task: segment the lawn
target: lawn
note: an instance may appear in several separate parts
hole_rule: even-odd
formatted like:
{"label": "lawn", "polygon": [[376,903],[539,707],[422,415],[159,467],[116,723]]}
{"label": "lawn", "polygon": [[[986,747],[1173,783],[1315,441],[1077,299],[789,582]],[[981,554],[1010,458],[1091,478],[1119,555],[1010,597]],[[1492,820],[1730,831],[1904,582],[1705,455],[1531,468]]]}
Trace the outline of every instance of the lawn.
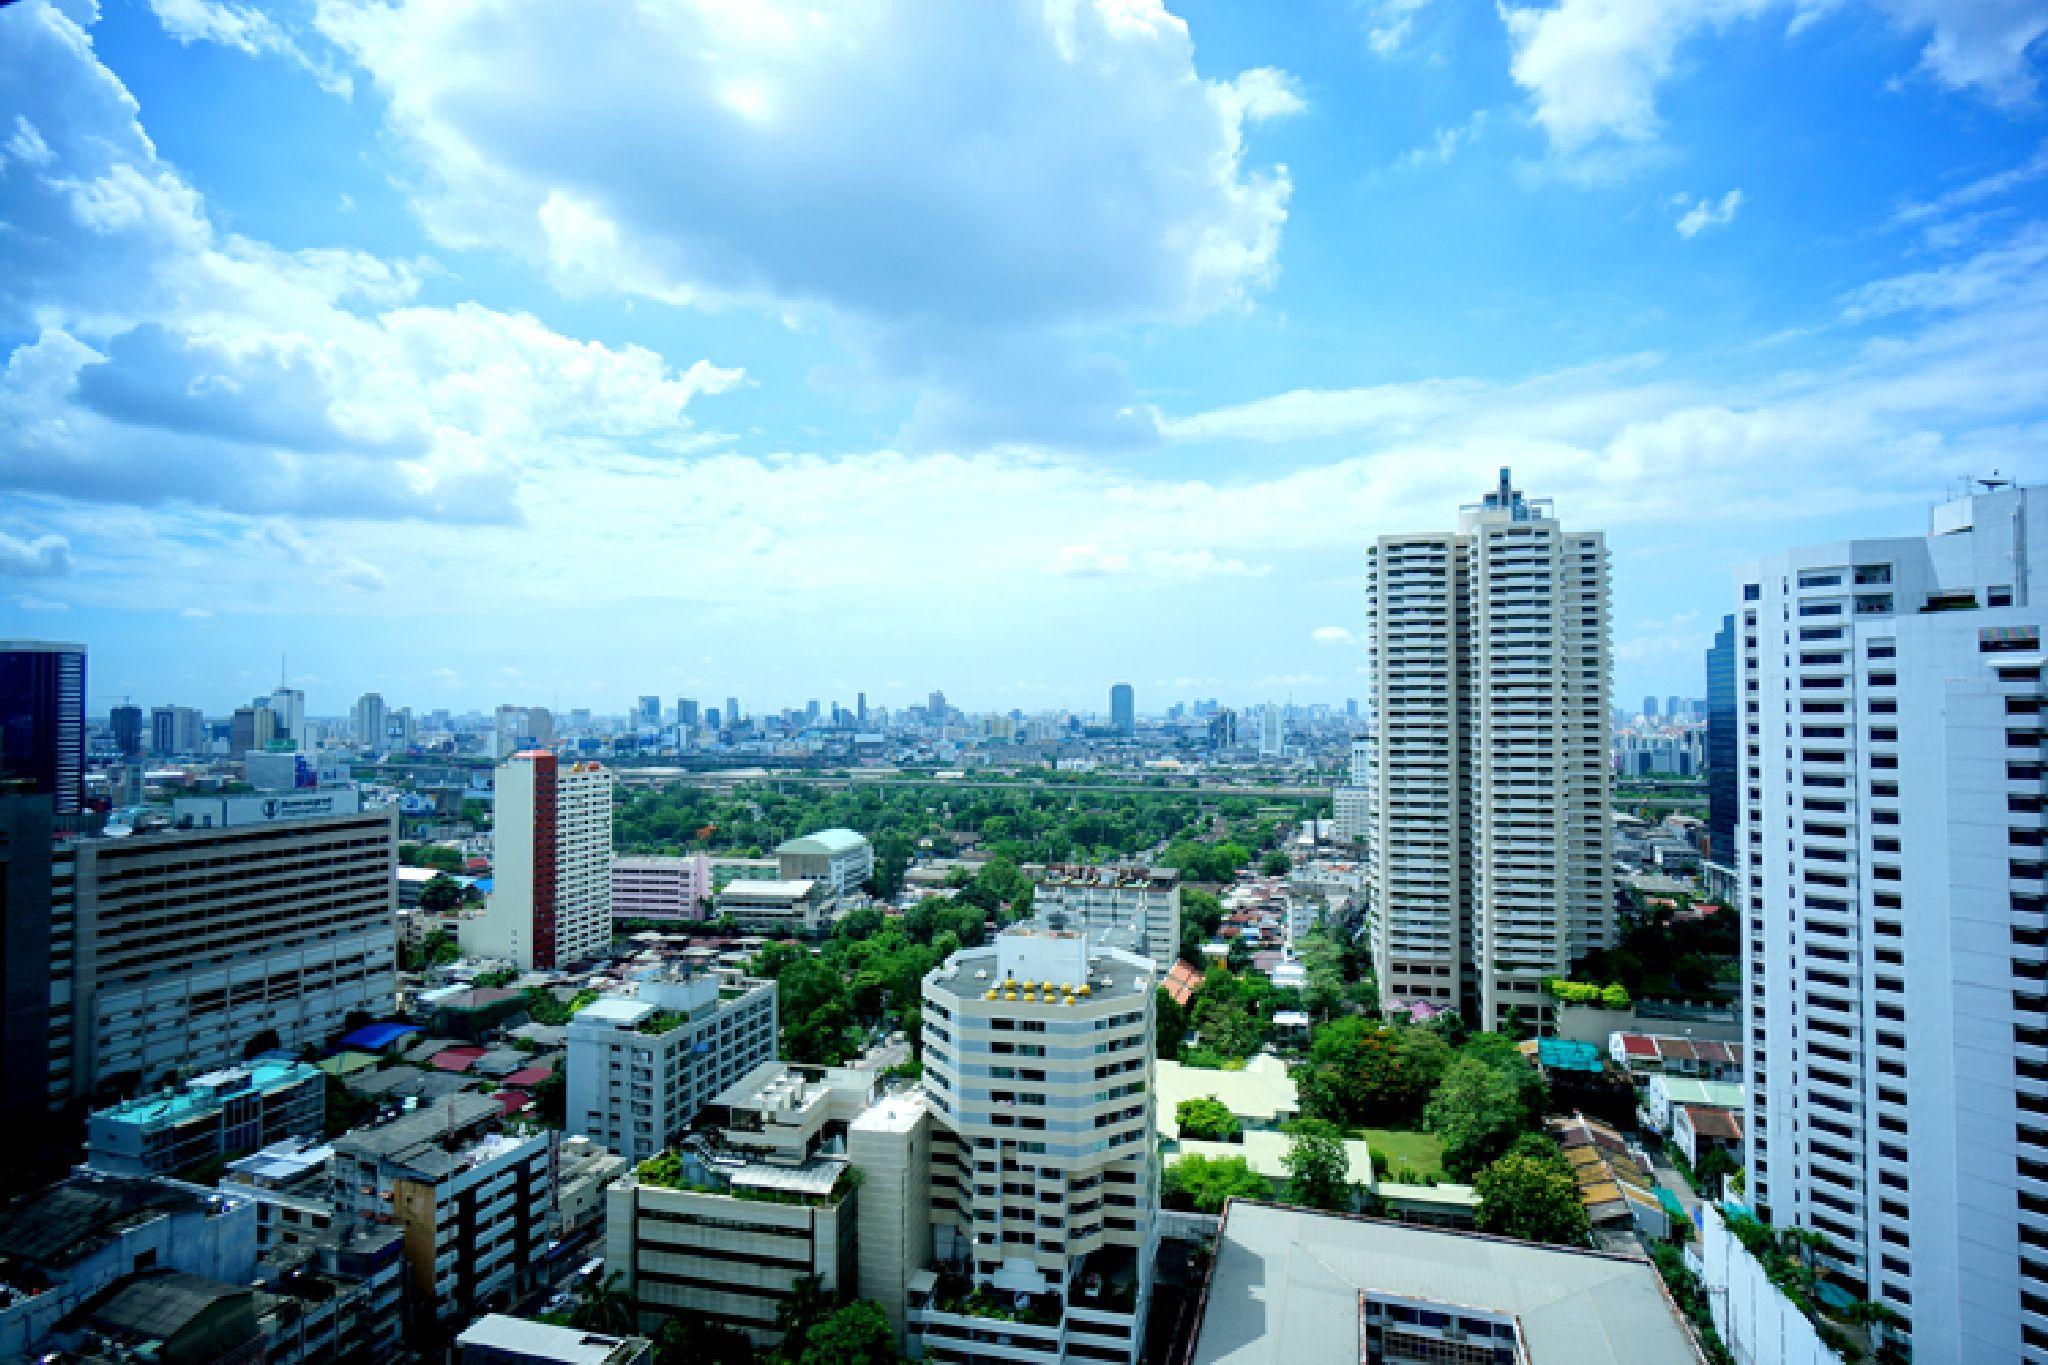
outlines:
{"label": "lawn", "polygon": [[1446,1178],[1442,1166],[1443,1142],[1436,1136],[1426,1132],[1411,1130],[1361,1128],[1355,1130],[1353,1135],[1367,1142],[1375,1154],[1382,1155],[1397,1168],[1406,1165],[1417,1179]]}

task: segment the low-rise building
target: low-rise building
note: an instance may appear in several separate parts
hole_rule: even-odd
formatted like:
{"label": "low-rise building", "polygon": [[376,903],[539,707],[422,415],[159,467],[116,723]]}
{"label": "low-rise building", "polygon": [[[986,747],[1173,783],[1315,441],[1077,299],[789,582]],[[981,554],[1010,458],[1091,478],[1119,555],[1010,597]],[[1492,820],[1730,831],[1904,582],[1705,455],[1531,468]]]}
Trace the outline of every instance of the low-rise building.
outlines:
{"label": "low-rise building", "polygon": [[695,1138],[643,1164],[608,1190],[607,1271],[622,1276],[643,1330],[653,1330],[665,1316],[683,1313],[742,1331],[760,1346],[778,1341],[777,1311],[802,1277],[815,1276],[826,1296],[852,1291],[857,1282],[855,1191],[859,1181],[846,1154],[846,1128],[878,1098],[879,1072],[769,1062],[755,1068],[706,1107]]}
{"label": "low-rise building", "polygon": [[830,900],[825,883],[818,881],[736,879],[717,893],[714,903],[714,918],[731,918],[744,931],[779,937],[816,935],[823,927]]}
{"label": "low-rise building", "polygon": [[634,982],[635,995],[602,997],[576,1013],[567,1032],[566,1115],[568,1131],[594,1139],[632,1164],[642,1162],[674,1143],[705,1103],[775,1054],[778,1021],[776,984],[728,973],[702,973],[668,967],[644,974]]}
{"label": "low-rise building", "polygon": [[237,1155],[292,1137],[316,1137],[324,1130],[326,1076],[314,1067],[297,1061],[259,1060],[248,1065],[206,1073],[176,1088],[95,1111],[89,1119],[87,1165],[107,1173],[133,1176],[175,1173],[206,1161]]}

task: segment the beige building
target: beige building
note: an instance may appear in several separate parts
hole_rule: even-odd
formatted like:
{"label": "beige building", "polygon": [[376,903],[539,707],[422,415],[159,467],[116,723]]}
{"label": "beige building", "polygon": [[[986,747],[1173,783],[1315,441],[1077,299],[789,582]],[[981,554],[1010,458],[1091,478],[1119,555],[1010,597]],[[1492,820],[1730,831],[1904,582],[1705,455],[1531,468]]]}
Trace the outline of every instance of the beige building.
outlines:
{"label": "beige building", "polygon": [[1419,1001],[1462,1010],[1482,1028],[1497,1028],[1510,1007],[1540,1023],[1553,1013],[1542,980],[1567,973],[1575,956],[1613,943],[1612,838],[1608,816],[1610,689],[1608,554],[1601,534],[1566,532],[1547,500],[1525,499],[1502,470],[1500,488],[1461,510],[1457,531],[1383,536],[1367,552],[1367,670],[1373,717],[1364,775],[1375,964],[1385,1006]]}

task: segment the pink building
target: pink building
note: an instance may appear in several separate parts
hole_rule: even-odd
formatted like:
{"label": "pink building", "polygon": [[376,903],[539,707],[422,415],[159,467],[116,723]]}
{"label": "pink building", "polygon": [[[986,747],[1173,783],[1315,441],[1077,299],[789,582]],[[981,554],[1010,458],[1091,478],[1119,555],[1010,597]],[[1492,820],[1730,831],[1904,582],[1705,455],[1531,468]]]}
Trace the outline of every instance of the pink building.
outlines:
{"label": "pink building", "polygon": [[697,854],[681,856],[636,856],[614,855],[612,862],[612,912],[615,919],[703,920],[712,894],[709,856]]}

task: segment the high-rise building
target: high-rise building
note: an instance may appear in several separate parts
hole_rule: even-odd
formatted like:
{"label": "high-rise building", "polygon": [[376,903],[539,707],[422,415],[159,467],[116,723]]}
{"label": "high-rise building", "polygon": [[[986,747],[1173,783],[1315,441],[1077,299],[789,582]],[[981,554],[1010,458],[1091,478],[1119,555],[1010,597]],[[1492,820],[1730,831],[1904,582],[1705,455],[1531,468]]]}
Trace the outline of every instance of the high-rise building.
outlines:
{"label": "high-rise building", "polygon": [[109,728],[117,748],[124,757],[135,757],[141,752],[143,739],[142,735],[143,713],[138,706],[124,702],[111,708],[109,714]]}
{"label": "high-rise building", "polygon": [[1373,726],[1368,779],[1375,965],[1385,1005],[1418,1000],[1461,1009],[1482,1028],[1498,1028],[1511,1007],[1538,1024],[1551,1017],[1543,979],[1567,973],[1575,956],[1613,942],[1607,551],[1601,533],[1565,532],[1548,501],[1525,499],[1503,468],[1498,489],[1460,511],[1457,531],[1382,536],[1368,551],[1366,655]]}
{"label": "high-rise building", "polygon": [[1707,709],[1706,765],[1709,800],[1709,859],[1723,867],[1734,867],[1739,758],[1735,631],[1735,618],[1730,614],[1724,618],[1706,655]]}
{"label": "high-rise building", "polygon": [[2048,489],[1999,486],[1934,508],[1928,536],[1811,545],[1762,561],[1742,573],[1738,621],[1742,770],[1737,828],[1745,970],[1748,1200],[1775,1225],[1821,1234],[1820,1267],[1829,1279],[1904,1316],[1914,1360],[2048,1362],[2048,903],[2048,781],[2044,781],[2044,633],[2048,633],[2048,561],[2032,557],[2048,540]]}
{"label": "high-rise building", "polygon": [[342,1030],[350,1013],[388,1014],[396,1005],[396,810],[62,842],[54,853],[51,942],[51,1088],[56,1099],[161,1084],[167,1078],[239,1062],[255,1043],[292,1048],[323,1045]]}
{"label": "high-rise building", "polygon": [[235,709],[231,717],[229,747],[230,755],[238,759],[250,752],[265,750],[276,737],[276,716],[267,705],[245,705]]}
{"label": "high-rise building", "polygon": [[[1085,933],[1034,926],[1006,930],[991,947],[958,951],[924,980],[924,1094],[932,1112],[930,1203],[935,1266],[984,1293],[1029,1309],[1002,1327],[1023,1360],[1134,1362],[1142,1358],[1158,1231],[1152,1072],[1158,973],[1149,959],[1093,944]],[[911,1289],[905,1324],[928,1358],[973,1359],[986,1322],[935,1289]]]}
{"label": "high-rise building", "polygon": [[82,645],[41,641],[0,641],[0,781],[22,784],[20,791],[51,796],[58,818],[79,814],[83,803],[85,744],[85,650]]}
{"label": "high-rise building", "polygon": [[528,749],[498,767],[495,778],[493,884],[485,912],[464,922],[459,933],[464,952],[508,959],[522,970],[551,970],[596,957],[611,943],[612,773],[596,763],[560,764],[553,752]]}
{"label": "high-rise building", "polygon": [[388,714],[384,698],[378,692],[366,692],[360,696],[354,708],[354,730],[357,743],[373,753],[386,749],[388,733]]}
{"label": "high-rise building", "polygon": [[568,1132],[592,1138],[635,1165],[674,1145],[702,1107],[752,1069],[775,1058],[777,1034],[776,986],[772,981],[661,969],[641,974],[633,995],[603,996],[577,1013],[567,1028],[566,1121]]}
{"label": "high-rise building", "polygon": [[1112,728],[1121,735],[1132,735],[1135,731],[1135,712],[1134,689],[1129,683],[1117,683],[1110,690],[1110,707]]}

